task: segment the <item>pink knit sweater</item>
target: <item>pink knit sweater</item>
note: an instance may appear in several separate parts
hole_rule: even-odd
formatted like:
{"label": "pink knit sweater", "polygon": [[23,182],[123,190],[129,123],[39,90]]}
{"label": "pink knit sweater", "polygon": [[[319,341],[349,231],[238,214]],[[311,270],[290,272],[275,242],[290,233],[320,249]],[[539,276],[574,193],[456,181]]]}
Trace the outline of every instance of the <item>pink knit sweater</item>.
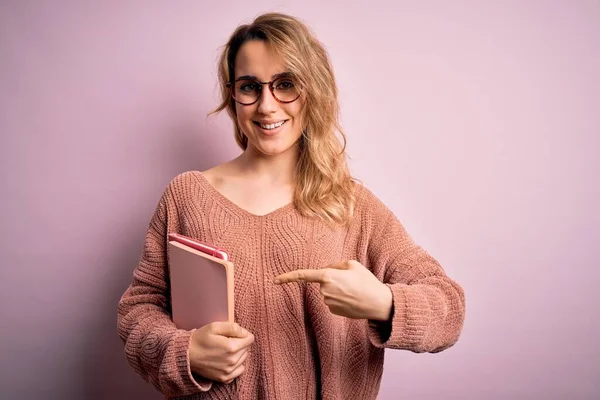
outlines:
{"label": "pink knit sweater", "polygon": [[[356,184],[357,202],[353,222],[347,227],[332,229],[320,221],[301,216],[291,204],[263,216],[256,216],[240,208],[213,188],[200,172],[186,172],[174,178],[162,196],[148,229],[141,259],[133,275],[133,281],[120,300],[118,308],[118,332],[125,344],[126,357],[133,368],[169,398],[203,399],[374,399],[377,395],[382,374],[385,348],[408,350],[414,352],[438,352],[451,346],[457,341],[463,325],[465,306],[463,289],[448,277],[435,259],[413,242],[396,217],[364,186]],[[177,232],[226,249],[235,265],[235,321],[255,335],[244,373],[231,384],[211,382],[191,374],[188,353],[191,331],[177,330],[170,318],[167,241],[168,232]],[[304,268],[323,268],[334,261],[356,259],[391,288],[393,296],[393,313],[389,323],[376,324],[333,315],[322,300],[317,283],[273,284],[273,277],[288,271]]]}

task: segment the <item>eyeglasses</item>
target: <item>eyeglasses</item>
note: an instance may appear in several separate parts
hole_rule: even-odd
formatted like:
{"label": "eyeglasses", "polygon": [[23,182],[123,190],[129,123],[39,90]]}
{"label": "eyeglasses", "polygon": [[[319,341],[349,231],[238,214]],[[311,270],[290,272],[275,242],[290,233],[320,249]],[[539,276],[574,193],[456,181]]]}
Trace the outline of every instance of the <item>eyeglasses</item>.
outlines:
{"label": "eyeglasses", "polygon": [[232,97],[235,101],[243,105],[251,105],[255,103],[259,100],[263,89],[263,85],[268,85],[273,96],[279,103],[290,103],[296,100],[300,97],[300,91],[293,77],[289,76],[281,76],[269,82],[261,82],[254,78],[250,77],[244,76],[226,84],[229,89]]}

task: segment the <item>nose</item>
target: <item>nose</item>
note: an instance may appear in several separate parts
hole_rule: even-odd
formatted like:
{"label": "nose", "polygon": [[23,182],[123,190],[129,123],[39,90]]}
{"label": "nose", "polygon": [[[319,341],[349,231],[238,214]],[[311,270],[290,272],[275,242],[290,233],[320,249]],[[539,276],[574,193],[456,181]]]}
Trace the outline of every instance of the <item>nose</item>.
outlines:
{"label": "nose", "polygon": [[265,115],[270,114],[276,111],[278,106],[278,101],[274,97],[271,91],[268,87],[263,87],[260,97],[258,101],[258,113]]}

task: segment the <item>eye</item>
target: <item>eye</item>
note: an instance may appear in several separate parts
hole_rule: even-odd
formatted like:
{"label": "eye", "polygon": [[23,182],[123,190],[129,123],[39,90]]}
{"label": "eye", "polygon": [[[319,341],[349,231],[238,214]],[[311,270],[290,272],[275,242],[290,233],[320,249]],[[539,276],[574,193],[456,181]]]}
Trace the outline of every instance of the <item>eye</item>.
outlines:
{"label": "eye", "polygon": [[241,82],[239,86],[239,90],[246,93],[255,92],[259,90],[258,87],[258,85],[254,82]]}
{"label": "eye", "polygon": [[275,89],[284,91],[291,90],[295,87],[295,86],[294,82],[290,79],[284,79],[286,80],[281,80],[276,82],[276,84]]}

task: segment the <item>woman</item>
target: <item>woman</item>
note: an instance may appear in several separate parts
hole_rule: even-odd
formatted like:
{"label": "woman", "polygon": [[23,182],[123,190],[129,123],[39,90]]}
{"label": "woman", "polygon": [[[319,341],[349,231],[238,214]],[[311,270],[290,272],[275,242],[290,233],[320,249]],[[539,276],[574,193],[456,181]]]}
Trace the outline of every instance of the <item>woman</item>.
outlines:
{"label": "woman", "polygon": [[[344,149],[336,133],[345,138],[338,124],[337,88],[327,54],[305,25],[288,15],[268,14],[259,17],[251,24],[238,27],[223,50],[219,70],[223,100],[216,112],[226,109],[235,123],[235,139],[244,152],[233,160],[203,172],[189,171],[174,178],[164,192],[149,227],[142,256],[130,286],[119,303],[118,327],[130,365],[168,397],[196,399],[313,399],[375,399],[382,375],[384,348],[403,349],[415,352],[437,352],[452,346],[458,339],[464,319],[464,295],[461,287],[451,280],[432,257],[413,242],[396,217],[368,189],[352,180],[347,168]],[[173,231],[227,249],[235,266],[236,323],[215,322],[191,331],[177,330],[170,318],[167,237]]]}

